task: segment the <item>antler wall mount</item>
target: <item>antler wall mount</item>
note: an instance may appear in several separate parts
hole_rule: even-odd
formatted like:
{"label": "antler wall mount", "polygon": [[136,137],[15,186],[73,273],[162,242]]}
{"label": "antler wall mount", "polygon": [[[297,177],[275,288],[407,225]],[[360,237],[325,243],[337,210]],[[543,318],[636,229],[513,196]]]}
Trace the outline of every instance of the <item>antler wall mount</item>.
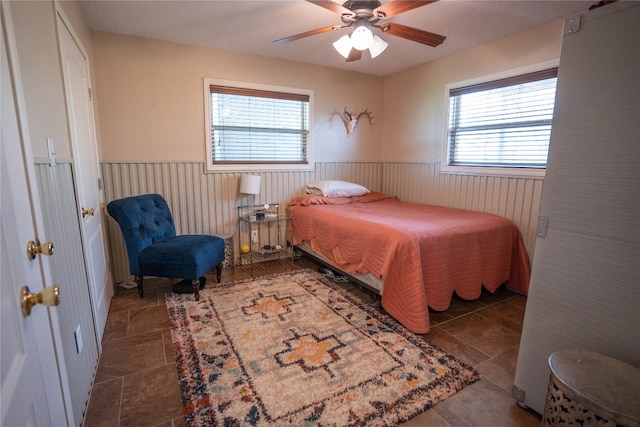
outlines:
{"label": "antler wall mount", "polygon": [[367,109],[359,113],[355,113],[351,110],[350,110],[345,106],[344,110],[341,116],[344,122],[347,132],[348,137],[353,131],[356,127],[358,123],[361,118],[366,117],[371,125],[373,118],[372,112]]}

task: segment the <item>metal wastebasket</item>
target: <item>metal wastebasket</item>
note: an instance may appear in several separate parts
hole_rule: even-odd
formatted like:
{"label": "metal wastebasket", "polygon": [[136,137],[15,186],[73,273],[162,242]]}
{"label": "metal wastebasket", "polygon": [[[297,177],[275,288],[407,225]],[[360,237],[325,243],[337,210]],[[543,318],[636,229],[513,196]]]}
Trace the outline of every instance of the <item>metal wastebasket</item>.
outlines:
{"label": "metal wastebasket", "polygon": [[563,350],[554,353],[549,357],[550,379],[541,426],[617,426],[640,427],[640,369],[608,356],[583,350]]}

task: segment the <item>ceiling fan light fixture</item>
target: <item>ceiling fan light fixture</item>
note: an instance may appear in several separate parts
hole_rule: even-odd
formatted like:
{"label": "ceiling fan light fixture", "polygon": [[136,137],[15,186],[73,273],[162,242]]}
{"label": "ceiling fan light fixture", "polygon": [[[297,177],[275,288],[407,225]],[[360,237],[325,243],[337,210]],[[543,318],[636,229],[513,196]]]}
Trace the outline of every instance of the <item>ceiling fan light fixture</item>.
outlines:
{"label": "ceiling fan light fixture", "polygon": [[365,26],[359,26],[351,33],[351,41],[354,48],[362,51],[368,49],[371,45],[373,41],[373,34],[370,29]]}
{"label": "ceiling fan light fixture", "polygon": [[362,51],[369,49],[371,58],[375,58],[388,48],[388,42],[373,34],[379,32],[433,47],[440,45],[445,40],[446,36],[395,23],[379,22],[439,0],[387,0],[384,5],[382,0],[347,0],[341,5],[335,0],[305,0],[310,3],[314,4],[340,16],[343,25],[331,25],[307,31],[273,41],[277,44],[281,44],[307,37],[347,28],[351,28],[351,34],[343,37],[333,43],[334,48],[349,62],[359,61],[362,57]]}
{"label": "ceiling fan light fixture", "polygon": [[369,51],[372,59],[378,56],[387,48],[388,44],[388,43],[381,38],[376,35],[373,38],[371,45],[369,48]]}
{"label": "ceiling fan light fixture", "polygon": [[349,55],[353,46],[349,35],[345,35],[332,44],[338,53],[346,59]]}

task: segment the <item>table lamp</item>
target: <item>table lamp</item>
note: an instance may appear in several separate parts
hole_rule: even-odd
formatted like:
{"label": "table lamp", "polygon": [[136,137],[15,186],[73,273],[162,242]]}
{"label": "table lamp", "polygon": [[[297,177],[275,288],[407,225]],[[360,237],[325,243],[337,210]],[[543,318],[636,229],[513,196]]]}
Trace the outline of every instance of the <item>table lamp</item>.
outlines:
{"label": "table lamp", "polygon": [[245,194],[251,195],[251,205],[254,205],[254,196],[260,193],[261,177],[256,175],[243,174],[245,175],[241,175],[240,182],[240,193]]}

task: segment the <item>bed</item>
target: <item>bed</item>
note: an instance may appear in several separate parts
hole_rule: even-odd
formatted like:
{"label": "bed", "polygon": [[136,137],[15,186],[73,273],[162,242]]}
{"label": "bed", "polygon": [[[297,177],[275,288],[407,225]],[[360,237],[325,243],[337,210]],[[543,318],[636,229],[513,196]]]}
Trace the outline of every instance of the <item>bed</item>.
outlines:
{"label": "bed", "polygon": [[361,278],[380,294],[382,307],[406,327],[416,333],[429,332],[429,308],[442,312],[448,308],[454,292],[463,299],[472,300],[480,296],[483,288],[493,293],[503,284],[517,292],[527,295],[529,280],[529,264],[519,231],[513,222],[494,214],[424,204],[408,203],[378,192],[367,192],[361,195],[341,195],[307,194],[290,200],[288,207],[290,240],[293,245],[327,262],[348,276]]}

